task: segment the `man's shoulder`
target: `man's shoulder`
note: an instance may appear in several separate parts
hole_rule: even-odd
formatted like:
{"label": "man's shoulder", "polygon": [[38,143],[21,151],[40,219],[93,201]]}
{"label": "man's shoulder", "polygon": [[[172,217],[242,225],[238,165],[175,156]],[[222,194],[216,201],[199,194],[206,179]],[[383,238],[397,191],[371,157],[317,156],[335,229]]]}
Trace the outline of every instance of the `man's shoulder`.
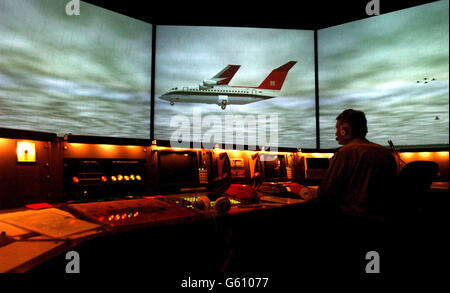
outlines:
{"label": "man's shoulder", "polygon": [[346,150],[363,149],[376,149],[389,151],[387,147],[381,145],[370,141],[367,141],[363,142],[352,142],[340,148],[339,150],[346,151]]}
{"label": "man's shoulder", "polygon": [[337,154],[339,153],[340,156],[343,156],[347,154],[352,154],[356,153],[360,154],[365,153],[376,153],[379,155],[392,155],[390,151],[387,147],[368,141],[367,142],[359,143],[350,143],[340,148],[336,153]]}

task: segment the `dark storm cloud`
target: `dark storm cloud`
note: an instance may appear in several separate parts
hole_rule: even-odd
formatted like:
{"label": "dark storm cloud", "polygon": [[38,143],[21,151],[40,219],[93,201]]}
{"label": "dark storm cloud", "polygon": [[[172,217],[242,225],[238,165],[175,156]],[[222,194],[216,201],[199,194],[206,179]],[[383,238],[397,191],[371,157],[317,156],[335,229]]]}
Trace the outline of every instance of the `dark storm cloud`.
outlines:
{"label": "dark storm cloud", "polygon": [[37,1],[18,0],[14,1],[0,0],[0,32],[2,39],[0,50],[9,56],[1,55],[0,59],[5,67],[12,68],[17,59],[16,53],[35,56],[35,60],[31,62],[24,61],[29,70],[50,76],[75,80],[96,82],[120,89],[132,88],[149,91],[150,86],[151,38],[151,25],[86,3],[81,2],[79,16],[66,16],[65,7],[68,1],[41,0]]}
{"label": "dark storm cloud", "polygon": [[448,79],[448,1],[439,1],[426,7],[420,6],[338,26],[318,31],[319,72],[320,90],[321,95],[365,89],[375,86],[389,86],[393,81],[397,84],[413,83],[429,74],[439,79]]}
{"label": "dark storm cloud", "polygon": [[[321,147],[327,148],[338,147],[334,139],[335,125],[335,117],[343,110],[349,108],[362,110],[367,114],[369,132],[368,139],[386,146],[387,139],[391,139],[398,145],[420,146],[426,144],[449,144],[449,70],[449,14],[449,1],[438,1],[432,3],[320,30],[318,34],[320,116],[320,133]],[[426,77],[430,82],[424,83]]]}
{"label": "dark storm cloud", "polygon": [[67,133],[90,135],[148,138],[150,133],[150,106],[152,25],[82,2],[80,6],[80,16],[66,16],[65,5],[70,1],[58,0],[0,0],[0,126],[22,129],[54,132],[63,135]]}

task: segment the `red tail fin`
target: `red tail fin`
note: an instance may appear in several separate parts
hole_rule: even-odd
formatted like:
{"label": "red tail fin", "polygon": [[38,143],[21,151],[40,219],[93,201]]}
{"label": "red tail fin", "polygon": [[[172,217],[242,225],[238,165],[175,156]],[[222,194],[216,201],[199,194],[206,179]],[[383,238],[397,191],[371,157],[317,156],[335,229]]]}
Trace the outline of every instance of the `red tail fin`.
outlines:
{"label": "red tail fin", "polygon": [[217,84],[220,85],[227,85],[234,76],[240,67],[240,65],[228,65],[221,71],[215,75],[212,79],[213,80],[218,80]]}
{"label": "red tail fin", "polygon": [[281,90],[283,84],[287,75],[289,70],[298,62],[296,61],[291,61],[273,70],[259,86],[258,88],[265,89],[277,90]]}

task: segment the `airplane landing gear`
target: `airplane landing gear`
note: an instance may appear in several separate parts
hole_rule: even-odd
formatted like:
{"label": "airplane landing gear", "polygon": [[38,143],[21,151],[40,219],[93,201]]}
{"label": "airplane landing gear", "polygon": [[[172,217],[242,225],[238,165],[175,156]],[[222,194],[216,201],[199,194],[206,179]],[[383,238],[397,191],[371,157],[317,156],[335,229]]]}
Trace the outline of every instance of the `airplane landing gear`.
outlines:
{"label": "airplane landing gear", "polygon": [[170,105],[173,106],[174,104],[174,102],[172,101],[170,101]]}
{"label": "airplane landing gear", "polygon": [[222,110],[225,110],[227,105],[227,101],[226,100],[222,100],[221,107]]}

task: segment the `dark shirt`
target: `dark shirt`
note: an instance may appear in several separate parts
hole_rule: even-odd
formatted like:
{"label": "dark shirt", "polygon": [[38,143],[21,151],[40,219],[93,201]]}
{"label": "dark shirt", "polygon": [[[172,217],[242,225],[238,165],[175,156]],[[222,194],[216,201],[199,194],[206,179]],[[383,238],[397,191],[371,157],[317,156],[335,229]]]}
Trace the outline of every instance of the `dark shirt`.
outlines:
{"label": "dark shirt", "polygon": [[336,208],[343,213],[383,216],[389,214],[389,210],[388,206],[393,194],[397,172],[396,162],[391,152],[385,147],[365,140],[357,139],[342,147],[334,154],[330,161],[330,165],[321,183],[318,193],[318,199],[320,203],[326,206]]}

